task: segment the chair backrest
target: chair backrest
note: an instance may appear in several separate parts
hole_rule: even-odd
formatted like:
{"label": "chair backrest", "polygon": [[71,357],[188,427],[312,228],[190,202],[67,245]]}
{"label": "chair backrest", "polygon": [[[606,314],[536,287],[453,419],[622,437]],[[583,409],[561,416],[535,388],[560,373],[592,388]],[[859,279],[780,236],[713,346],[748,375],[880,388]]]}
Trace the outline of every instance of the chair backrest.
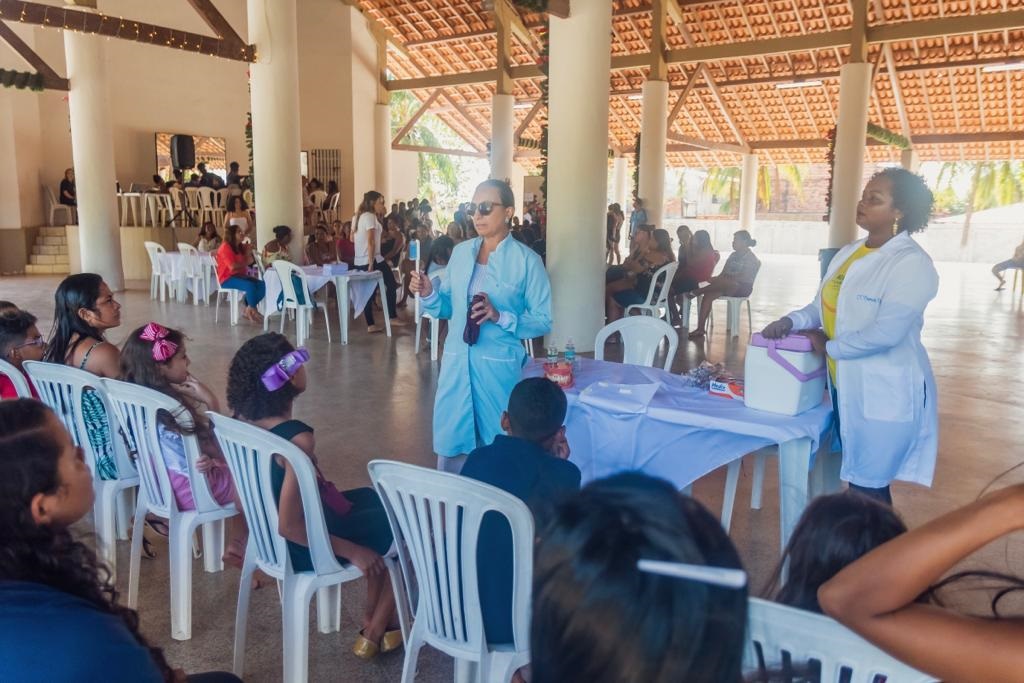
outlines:
{"label": "chair backrest", "polygon": [[324,203],[327,199],[327,195],[326,191],[322,190],[316,190],[310,194],[310,200],[313,205],[315,209],[321,209]]}
{"label": "chair backrest", "polygon": [[678,345],[678,333],[670,324],[661,319],[650,316],[630,316],[618,320],[603,327],[596,336],[594,356],[596,360],[603,360],[605,342],[612,334],[620,333],[623,344],[623,363],[653,367],[656,354],[663,339],[667,337],[668,347],[663,368],[670,371]]}
{"label": "chair backrest", "polygon": [[150,260],[153,273],[158,273],[162,272],[162,265],[160,255],[166,253],[166,249],[159,243],[151,241],[145,241],[144,245]]}
{"label": "chair backrest", "polygon": [[820,683],[838,683],[844,680],[867,683],[877,680],[876,676],[884,676],[885,680],[902,683],[931,682],[935,679],[898,661],[829,617],[751,597],[749,602],[748,633],[744,656],[744,671],[754,671],[761,667],[773,670],[802,667],[813,661],[820,667]]}
{"label": "chair backrest", "polygon": [[336,193],[332,195],[330,199],[329,210],[336,211],[338,207],[338,205],[340,198],[340,192],[336,192]]}
{"label": "chair backrest", "polygon": [[659,305],[666,305],[671,283],[678,267],[678,263],[673,261],[669,263],[657,270],[651,280],[645,302],[646,305],[656,306]]}
{"label": "chair backrest", "polygon": [[57,200],[52,188],[47,185],[43,185],[46,200],[48,204],[48,208],[54,207],[58,204]]}
{"label": "chair backrest", "polygon": [[[310,308],[314,306],[310,294],[305,272],[293,263],[278,258],[272,263],[272,267],[279,277],[283,294],[283,308]],[[301,304],[293,279],[293,275],[299,278],[304,295]]]}
{"label": "chair backrest", "polygon": [[96,457],[89,439],[82,409],[82,395],[84,390],[91,389],[102,403],[108,422],[115,463],[119,479],[131,479],[136,477],[136,470],[129,456],[123,439],[118,435],[117,422],[111,411],[111,407],[102,378],[87,371],[58,364],[38,361],[24,361],[23,367],[37,391],[41,401],[53,410],[69,432],[75,444],[82,448],[87,462],[95,478],[99,477]]}
{"label": "chair backrest", "polygon": [[187,198],[183,190],[179,187],[173,187],[169,189],[169,194],[171,201],[173,211],[181,211],[187,207]]}
{"label": "chair backrest", "polygon": [[186,187],[184,191],[190,208],[201,208],[199,201],[199,187]]}
{"label": "chair backrest", "polygon": [[105,378],[103,384],[116,417],[135,454],[140,478],[140,486],[150,505],[150,510],[167,518],[178,511],[162,451],[158,429],[158,412],[162,410],[171,415],[180,427],[190,485],[198,513],[221,509],[210,493],[205,476],[197,471],[194,466],[201,453],[196,433],[190,433],[194,426],[191,416],[181,403],[167,395],[147,387]]}
{"label": "chair backrest", "polygon": [[265,279],[266,271],[266,266],[262,254],[254,250],[253,253],[253,260],[256,267],[260,275],[260,279]]}
{"label": "chair backrest", "polygon": [[344,571],[332,551],[318,488],[316,471],[309,457],[296,445],[261,428],[212,412],[208,412],[218,441],[230,469],[249,529],[249,543],[256,555],[258,565],[265,573],[278,579],[294,573],[285,539],[280,535],[278,510],[272,486],[271,469],[275,455],[281,457],[292,467],[298,483],[304,514],[308,545],[314,573],[323,576]]}
{"label": "chair backrest", "polygon": [[242,194],[244,200],[251,210],[253,207],[254,194],[253,194],[252,190],[246,189]]}
{"label": "chair backrest", "polygon": [[204,209],[211,209],[215,208],[215,191],[209,187],[200,187],[196,189],[196,195],[199,201],[199,206]]}
{"label": "chair backrest", "polygon": [[428,643],[442,645],[446,652],[483,653],[487,647],[482,621],[477,574],[477,545],[481,522],[485,513],[492,511],[504,516],[511,528],[513,548],[512,620],[515,650],[528,650],[534,531],[533,518],[525,503],[505,491],[456,475],[392,461],[373,460],[368,465],[370,477],[382,500],[394,535],[405,586],[418,586],[418,598],[415,603],[416,620],[425,620]]}
{"label": "chair backrest", "polygon": [[19,398],[33,398],[29,384],[24,375],[16,366],[6,361],[0,360],[0,375],[5,375],[11,382]]}
{"label": "chair backrest", "polygon": [[222,188],[215,191],[215,208],[222,209],[226,208],[228,199],[230,195],[228,188]]}

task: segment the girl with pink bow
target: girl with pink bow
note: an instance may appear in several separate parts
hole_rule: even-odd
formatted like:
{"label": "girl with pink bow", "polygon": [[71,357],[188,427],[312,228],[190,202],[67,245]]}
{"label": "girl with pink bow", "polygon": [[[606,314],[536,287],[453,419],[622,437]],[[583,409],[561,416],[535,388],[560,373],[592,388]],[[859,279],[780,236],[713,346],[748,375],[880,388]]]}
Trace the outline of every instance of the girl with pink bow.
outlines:
{"label": "girl with pink bow", "polygon": [[[131,332],[121,351],[121,380],[150,388],[176,399],[190,416],[203,454],[194,465],[205,477],[213,498],[222,505],[234,502],[241,508],[230,473],[205,414],[206,410],[220,411],[219,400],[209,389],[190,374],[185,336],[179,331],[152,322]],[[158,427],[160,449],[178,508],[183,511],[196,509],[189,479],[181,428],[172,415],[161,412]],[[223,558],[225,563],[241,569],[248,531],[243,514],[228,519],[228,544]]]}

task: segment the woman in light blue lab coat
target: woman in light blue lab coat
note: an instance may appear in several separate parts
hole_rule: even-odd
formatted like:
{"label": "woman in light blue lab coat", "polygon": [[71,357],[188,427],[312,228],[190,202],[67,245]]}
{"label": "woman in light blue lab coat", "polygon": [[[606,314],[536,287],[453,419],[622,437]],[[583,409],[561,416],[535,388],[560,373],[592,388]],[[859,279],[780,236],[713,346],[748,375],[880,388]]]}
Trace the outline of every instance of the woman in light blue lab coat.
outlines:
{"label": "woman in light blue lab coat", "polygon": [[909,235],[926,227],[934,199],[921,177],[899,168],[889,168],[874,175],[865,187],[857,209],[857,223],[869,235],[842,248],[832,260],[813,302],[764,328],[765,338],[778,338],[797,330],[810,337],[815,349],[826,356],[835,415],[843,453],[841,478],[863,494],[891,503],[890,484],[894,479],[931,486],[936,461],[938,428],[936,386],[928,355],[921,341],[924,310],[937,293],[939,279],[930,257]]}
{"label": "woman in light blue lab coat", "polygon": [[[543,262],[535,252],[510,236],[511,219],[515,211],[515,198],[507,182],[491,179],[478,185],[468,211],[479,236],[456,245],[448,264],[447,277],[436,292],[424,273],[414,273],[410,291],[421,296],[422,312],[451,321],[443,355],[433,416],[433,444],[440,470],[459,471],[466,455],[478,446],[490,444],[501,430],[500,420],[513,387],[520,379],[526,355],[522,342],[548,333],[551,325],[550,284]],[[473,342],[473,323],[479,323],[479,337]]]}

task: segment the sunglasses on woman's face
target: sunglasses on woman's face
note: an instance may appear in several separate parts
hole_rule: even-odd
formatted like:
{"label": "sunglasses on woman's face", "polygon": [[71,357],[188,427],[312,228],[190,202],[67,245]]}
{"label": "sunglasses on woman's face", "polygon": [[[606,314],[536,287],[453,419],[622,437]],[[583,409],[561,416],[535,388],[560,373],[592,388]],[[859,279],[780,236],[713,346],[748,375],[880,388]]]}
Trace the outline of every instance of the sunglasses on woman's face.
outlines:
{"label": "sunglasses on woman's face", "polygon": [[485,201],[478,204],[470,203],[467,207],[467,215],[472,216],[479,212],[480,216],[489,216],[493,211],[495,206],[505,206],[499,202]]}

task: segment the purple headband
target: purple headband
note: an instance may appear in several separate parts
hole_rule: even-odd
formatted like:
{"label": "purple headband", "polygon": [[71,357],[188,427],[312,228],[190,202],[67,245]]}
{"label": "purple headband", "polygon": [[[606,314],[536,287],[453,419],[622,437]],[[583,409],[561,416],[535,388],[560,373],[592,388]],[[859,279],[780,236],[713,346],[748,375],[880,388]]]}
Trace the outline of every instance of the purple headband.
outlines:
{"label": "purple headband", "polygon": [[288,353],[262,374],[261,379],[264,386],[271,392],[278,390],[288,383],[298,371],[300,367],[311,358],[307,348],[301,347]]}

